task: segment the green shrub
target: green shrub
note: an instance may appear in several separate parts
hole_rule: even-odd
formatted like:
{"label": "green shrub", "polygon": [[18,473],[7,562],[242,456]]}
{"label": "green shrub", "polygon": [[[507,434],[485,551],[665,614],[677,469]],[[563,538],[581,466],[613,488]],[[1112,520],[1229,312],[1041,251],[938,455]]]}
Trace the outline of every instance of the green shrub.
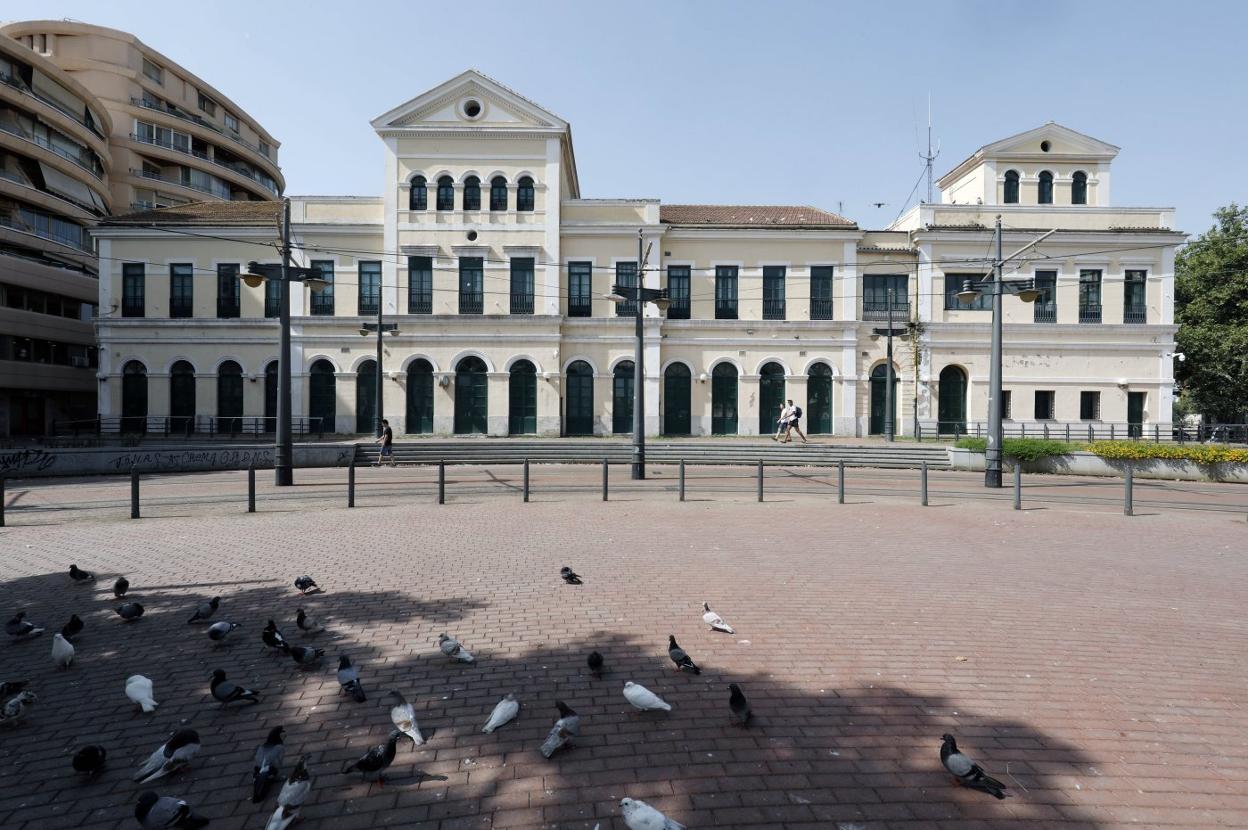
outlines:
{"label": "green shrub", "polygon": [[1089,451],[1107,460],[1140,460],[1157,459],[1184,460],[1204,464],[1239,463],[1248,463],[1248,450],[1215,445],[1191,444],[1182,445],[1172,444],[1159,444],[1123,441],[1098,441],[1088,446]]}
{"label": "green shrub", "polygon": [[[1006,438],[1003,443],[1003,453],[1005,457],[1018,459],[1024,462],[1032,462],[1044,458],[1069,454],[1080,448],[1076,445],[1060,441],[1028,438]],[[956,447],[982,453],[986,450],[986,438],[963,438],[956,442]]]}

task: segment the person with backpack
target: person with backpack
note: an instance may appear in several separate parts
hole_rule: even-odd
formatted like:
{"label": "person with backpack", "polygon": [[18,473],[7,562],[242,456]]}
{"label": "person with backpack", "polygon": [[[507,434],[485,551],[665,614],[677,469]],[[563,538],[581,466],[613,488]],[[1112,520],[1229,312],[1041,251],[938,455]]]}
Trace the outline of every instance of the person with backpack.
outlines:
{"label": "person with backpack", "polygon": [[390,466],[395,467],[397,464],[394,458],[392,445],[393,437],[393,433],[387,419],[381,420],[382,428],[381,433],[375,442],[381,445],[379,456],[376,466],[379,466],[388,461]]}
{"label": "person with backpack", "polygon": [[774,441],[779,441],[782,435],[787,435],[788,424],[792,411],[791,403],[787,406],[782,403],[779,415],[777,419],[777,429],[775,433],[772,437]]}
{"label": "person with backpack", "polygon": [[790,443],[792,430],[796,430],[803,443],[808,443],[807,437],[800,428],[800,422],[803,412],[801,406],[795,406],[791,398],[787,403],[786,411],[790,414],[784,431],[785,435],[784,439],[781,443]]}

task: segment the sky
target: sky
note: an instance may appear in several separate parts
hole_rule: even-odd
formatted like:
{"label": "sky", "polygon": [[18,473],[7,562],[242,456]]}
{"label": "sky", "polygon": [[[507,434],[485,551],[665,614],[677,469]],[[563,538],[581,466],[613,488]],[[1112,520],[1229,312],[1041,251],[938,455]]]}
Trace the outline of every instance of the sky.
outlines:
{"label": "sky", "polygon": [[926,193],[921,180],[930,94],[938,178],[983,145],[1053,120],[1123,148],[1113,167],[1114,204],[1177,208],[1177,228],[1196,234],[1208,229],[1217,206],[1248,200],[1248,86],[1241,39],[1248,26],[1248,2],[1099,2],[1095,0],[943,0],[874,2],[557,2],[545,0],[448,2],[221,0],[196,5],[127,1],[4,0],[3,19],[67,18],[126,30],[203,78],[258,120],[281,142],[280,159],[290,195],[380,195],[384,154],[369,120],[471,67],[479,69],[571,123],[583,197],[658,197],[666,203],[808,204],[843,213],[868,228],[882,228]]}

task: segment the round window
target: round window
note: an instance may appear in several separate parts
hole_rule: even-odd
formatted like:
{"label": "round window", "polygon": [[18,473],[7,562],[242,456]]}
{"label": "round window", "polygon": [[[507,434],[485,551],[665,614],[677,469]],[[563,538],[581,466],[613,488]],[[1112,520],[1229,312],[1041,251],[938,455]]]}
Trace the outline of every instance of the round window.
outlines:
{"label": "round window", "polygon": [[474,230],[467,233],[467,239],[470,241],[475,241],[478,237],[478,233]]}
{"label": "round window", "polygon": [[482,106],[480,102],[474,99],[467,99],[463,105],[463,111],[466,117],[473,119],[477,118],[482,113]]}
{"label": "round window", "polygon": [[1051,145],[1049,141],[1046,140],[1041,142],[1040,147],[1043,152],[1049,152]]}

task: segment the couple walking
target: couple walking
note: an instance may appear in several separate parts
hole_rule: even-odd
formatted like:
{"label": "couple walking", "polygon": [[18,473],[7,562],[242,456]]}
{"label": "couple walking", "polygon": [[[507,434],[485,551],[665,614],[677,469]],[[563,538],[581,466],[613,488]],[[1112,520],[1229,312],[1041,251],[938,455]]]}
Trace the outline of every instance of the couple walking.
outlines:
{"label": "couple walking", "polygon": [[[800,419],[803,413],[800,406],[795,406],[793,400],[789,399],[782,408],[777,421],[778,427],[773,439],[785,443],[791,442],[792,433],[794,429],[801,438],[803,443],[808,443],[807,437],[800,427]],[[782,434],[784,440],[780,440]]]}

